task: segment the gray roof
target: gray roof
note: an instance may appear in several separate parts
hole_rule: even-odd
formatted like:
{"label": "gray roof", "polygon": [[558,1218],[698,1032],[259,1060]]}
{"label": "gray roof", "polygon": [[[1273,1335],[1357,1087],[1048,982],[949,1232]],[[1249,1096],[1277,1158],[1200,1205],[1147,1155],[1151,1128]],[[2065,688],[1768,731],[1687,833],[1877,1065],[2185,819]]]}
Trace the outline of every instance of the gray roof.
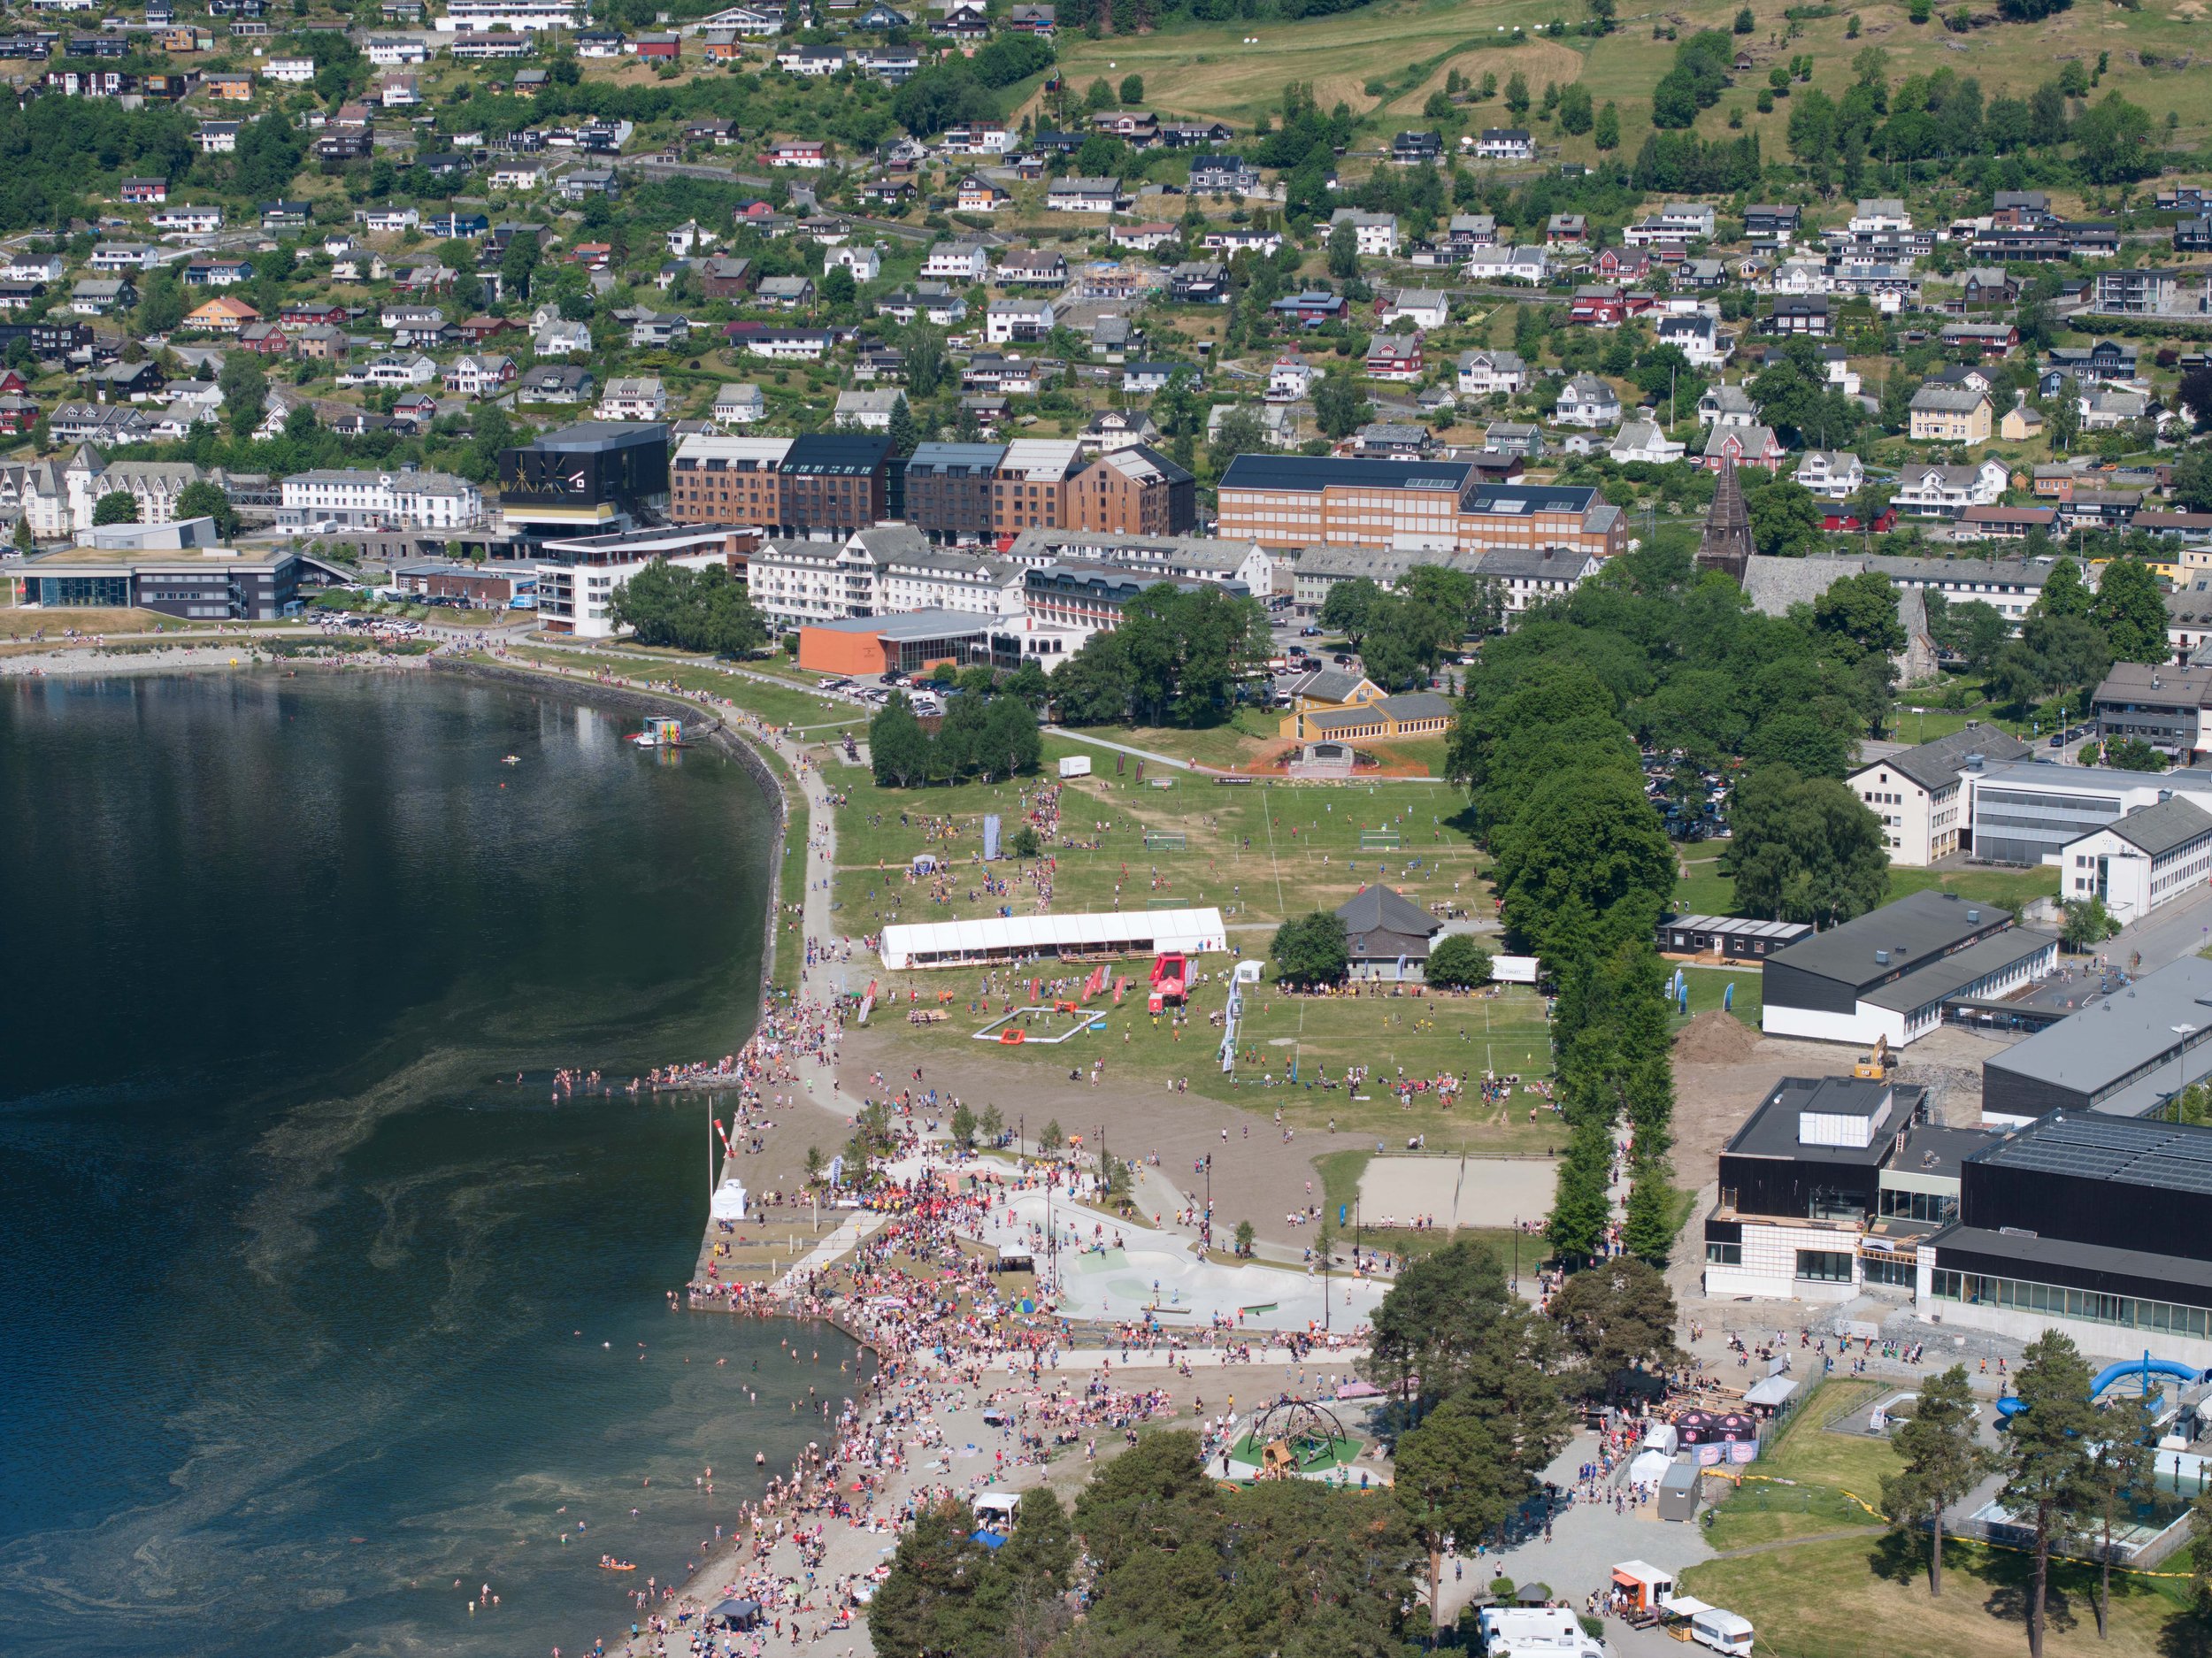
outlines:
{"label": "gray roof", "polygon": [[2091,833],[2111,832],[2154,859],[2212,832],[2212,817],[2185,798],[2177,796],[2135,810]]}
{"label": "gray roof", "polygon": [[[2185,1039],[2174,1027],[2186,1023],[2198,1035],[2212,1025],[2212,961],[2189,956],[2108,994],[2085,1002],[2074,1014],[1986,1060],[1984,1071],[2014,1074],[2089,1096],[2098,1112],[2120,1117],[2139,1117],[2181,1085],[2203,1079],[2212,1070],[2212,1041],[2189,1048],[2177,1063],[2156,1063],[2173,1055]],[[2132,1082],[2123,1082],[2146,1065],[2154,1068]]]}
{"label": "gray roof", "polygon": [[1880,766],[1898,771],[1924,789],[1934,791],[1958,780],[1967,756],[1978,754],[1990,764],[2029,759],[2033,754],[2032,747],[1997,727],[1973,723],[1956,732],[1861,766],[1860,772]]}
{"label": "gray roof", "polygon": [[1970,412],[1987,402],[1986,395],[1978,390],[1924,385],[1913,395],[1910,407],[1916,411],[1961,412]]}
{"label": "gray roof", "polygon": [[1741,586],[1746,599],[1755,610],[1772,617],[1785,616],[1793,603],[1811,603],[1839,580],[1863,573],[1869,564],[1864,557],[1850,556],[1836,557],[1782,557],[1754,554],[1749,557]]}
{"label": "gray roof", "polygon": [[1336,668],[1317,669],[1287,687],[1292,695],[1308,696],[1318,701],[1340,703],[1348,700],[1365,680],[1364,676]]}
{"label": "gray roof", "polygon": [[1823,1116],[1872,1117],[1886,1102],[1892,1104],[1890,1121],[1909,1121],[1926,1092],[1916,1086],[1853,1077],[1835,1076],[1822,1078],[1784,1077],[1724,1147],[1728,1155],[1878,1165],[1892,1148],[1893,1135],[1878,1133],[1867,1147],[1808,1145],[1800,1141],[1800,1115],[1808,1111]]}
{"label": "gray roof", "polygon": [[[1921,557],[1877,554],[1863,560],[1864,566],[1878,571],[1893,580],[2019,587],[2039,590],[2049,575],[2052,561],[1976,557]],[[1978,466],[1956,469],[1970,476],[1979,470]]]}
{"label": "gray roof", "polygon": [[[1868,987],[1913,963],[1924,962],[2011,921],[2011,913],[1993,904],[1969,903],[1953,894],[1924,890],[1906,896],[1770,955],[1767,962],[1848,986]],[[1877,951],[1887,952],[1887,963],[1878,962]]]}
{"label": "gray roof", "polygon": [[2212,669],[2121,662],[2116,663],[2094,694],[2094,703],[2116,702],[2201,709],[2212,706]]}
{"label": "gray roof", "polygon": [[1386,887],[1377,883],[1355,894],[1333,912],[1345,921],[1348,931],[1356,938],[1367,934],[1386,934],[1425,940],[1441,929],[1442,922]]}
{"label": "gray roof", "polygon": [[1377,706],[1399,721],[1438,718],[1452,718],[1454,707],[1449,699],[1440,693],[1423,691],[1386,696]]}
{"label": "gray roof", "polygon": [[1592,555],[1581,550],[1552,547],[1536,548],[1502,547],[1489,549],[1479,555],[1479,572],[1483,577],[1504,580],[1572,580],[1578,577],[1590,562]]}
{"label": "gray roof", "polygon": [[1862,999],[1870,1005],[1906,1013],[1939,1002],[1978,980],[2056,947],[2056,936],[2024,928],[2011,928],[1942,956],[1893,983],[1864,994]]}
{"label": "gray roof", "polygon": [[896,640],[926,641],[941,638],[966,638],[989,633],[997,625],[994,618],[938,609],[872,617],[806,622],[807,626],[838,632],[871,634]]}

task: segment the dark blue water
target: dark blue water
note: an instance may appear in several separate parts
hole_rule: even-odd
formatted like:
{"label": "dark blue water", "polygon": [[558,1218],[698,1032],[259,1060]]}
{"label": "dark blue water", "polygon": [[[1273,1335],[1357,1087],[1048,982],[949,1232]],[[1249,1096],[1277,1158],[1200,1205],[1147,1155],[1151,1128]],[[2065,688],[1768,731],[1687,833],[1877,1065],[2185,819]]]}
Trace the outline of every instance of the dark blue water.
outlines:
{"label": "dark blue water", "polygon": [[[734,1049],[753,1024],[772,824],[758,787],[735,764],[700,749],[657,761],[620,741],[632,720],[503,688],[412,678],[247,676],[8,684],[0,699],[0,1651],[10,1654],[545,1653],[628,1628],[627,1581],[595,1568],[609,1551],[667,1574],[753,1485],[753,1451],[784,1464],[807,1434],[787,1406],[819,1372],[752,1362],[778,1353],[778,1326],[670,1312],[664,1293],[688,1276],[707,1201],[705,1104],[695,1099],[552,1101],[512,1076],[570,1063],[618,1074]],[[471,1614],[454,1580],[499,1593],[499,1608]],[[830,1377],[849,1349],[821,1332]]]}

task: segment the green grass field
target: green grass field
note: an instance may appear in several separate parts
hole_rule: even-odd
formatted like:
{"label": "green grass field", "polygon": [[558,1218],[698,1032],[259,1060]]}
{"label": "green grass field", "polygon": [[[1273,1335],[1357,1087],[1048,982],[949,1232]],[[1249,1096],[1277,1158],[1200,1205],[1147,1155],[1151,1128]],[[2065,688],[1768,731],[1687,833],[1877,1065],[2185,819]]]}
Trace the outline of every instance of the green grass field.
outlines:
{"label": "green grass field", "polygon": [[[1761,1550],[1693,1567],[1683,1577],[1684,1591],[1751,1619],[1760,1650],[1785,1658],[1849,1658],[1868,1649],[1868,1631],[1878,1630],[1880,1650],[1910,1658],[2010,1658],[2025,1647],[2023,1590],[2030,1567],[2024,1554],[1957,1543],[1947,1543],[1944,1596],[1932,1600],[1926,1590],[1924,1542],[1892,1535],[1862,1502],[1879,1509],[1881,1478],[1901,1465],[1888,1442],[1823,1427],[1840,1412],[1869,1404],[1888,1389],[1872,1383],[1831,1380],[1805,1402],[1777,1447],[1753,1467],[1756,1476],[1715,1508],[1707,1538],[1717,1551]],[[2185,1607],[2187,1580],[2115,1574],[2110,1641],[2097,1642],[2093,1610],[2094,1569],[2078,1562],[2054,1562],[2049,1653],[2196,1654],[2204,1651],[2212,1631]]]}
{"label": "green grass field", "polygon": [[[1134,761],[1118,780],[1095,748],[1052,736],[1045,741],[1044,783],[1062,754],[1090,756],[1097,774],[1064,791],[1060,839],[1093,844],[1051,847],[1054,912],[1219,905],[1235,933],[1251,933],[1250,955],[1263,956],[1267,934],[1286,916],[1339,906],[1362,886],[1382,879],[1414,902],[1476,909],[1489,902],[1479,877],[1486,862],[1451,820],[1463,809],[1463,796],[1446,785],[1394,784],[1354,788],[1253,785],[1231,788],[1186,772],[1161,771],[1137,788]],[[1011,895],[985,892],[979,862],[984,815],[997,812],[1010,840],[1035,780],[914,790],[883,789],[856,774],[839,817],[840,913],[855,931],[873,932],[883,924],[988,916],[1009,905],[1016,915],[1035,913],[1039,868],[1017,876]],[[907,875],[912,858],[925,852],[954,864],[951,879],[934,888]],[[1394,825],[1403,844],[1397,851],[1361,850],[1361,833]],[[1181,849],[1144,843],[1148,831],[1183,835]]]}
{"label": "green grass field", "polygon": [[[1679,1024],[1698,1014],[1722,1008],[1725,999],[1733,1016],[1756,1030],[1759,1025],[1762,1005],[1762,973],[1756,963],[1726,967],[1683,966],[1688,994],[1688,1015],[1677,1014]],[[1664,963],[1671,975],[1674,963]],[[1732,985],[1732,998],[1726,994]]]}
{"label": "green grass field", "polygon": [[850,702],[794,687],[789,688],[744,677],[696,656],[656,652],[654,660],[643,661],[624,655],[603,654],[526,645],[510,645],[509,655],[536,665],[611,673],[622,678],[671,681],[687,690],[705,690],[731,700],[769,722],[801,728],[817,741],[827,741],[845,728],[864,735],[869,712]]}
{"label": "green grass field", "polygon": [[[2057,894],[2059,872],[2055,867],[2022,870],[1984,868],[1942,870],[1894,866],[1889,871],[1888,902],[1929,888],[1957,893],[1962,898],[1994,903],[2015,910],[2037,898]],[[1678,881],[1673,902],[1679,913],[1725,916],[1735,913],[1732,879],[1719,871],[1717,851],[1688,864],[1692,875]]]}
{"label": "green grass field", "polygon": [[[1601,40],[1510,35],[1581,12],[1514,0],[1471,10],[1447,0],[1387,1],[1308,21],[1178,21],[1152,34],[1087,40],[1071,32],[1061,39],[1061,62],[1071,87],[1137,73],[1144,78],[1147,105],[1165,113],[1219,118],[1247,127],[1260,112],[1279,111],[1284,84],[1308,81],[1324,110],[1342,99],[1386,140],[1392,126],[1419,118],[1425,100],[1455,67],[1471,81],[1494,72],[1502,84],[1517,69],[1538,96],[1548,82],[1583,82],[1597,103],[1619,105],[1624,155],[1633,155],[1647,127],[1652,88],[1671,65],[1674,42],[1653,38],[1654,14],[1624,15],[1617,31]],[[1903,3],[1838,4],[1832,16],[1786,21],[1780,5],[1754,6],[1756,27],[1740,42],[1758,61],[1697,123],[1704,137],[1723,136],[1734,110],[1771,159],[1786,157],[1787,97],[1763,116],[1755,106],[1769,70],[1803,52],[1815,58],[1814,85],[1839,95],[1856,52],[1878,45],[1890,56],[1890,83],[1945,69],[1979,80],[1985,95],[2026,95],[2070,58],[2094,68],[2100,52],[2110,54],[2096,96],[2116,89],[2148,110],[2160,133],[2169,111],[2177,113],[2177,150],[2200,149],[2212,134],[2212,104],[2200,96],[2203,0],[2153,0],[2138,11],[2081,4],[2036,22],[1988,23],[1957,34],[1937,21],[1914,26]],[[1730,29],[1738,7],[1729,0],[1707,0],[1663,14],[1683,35],[1700,28]],[[1536,142],[1574,161],[1598,158],[1591,136],[1570,137],[1532,111]],[[1502,101],[1459,106],[1457,131],[1508,121]]]}
{"label": "green grass field", "polygon": [[[1736,1612],[1754,1623],[1759,1651],[1784,1658],[1860,1658],[1871,1648],[1889,1658],[2016,1658],[2026,1650],[2024,1606],[2032,1564],[2027,1554],[1947,1543],[1944,1594],[1935,1599],[1927,1593],[1922,1545],[1881,1532],[1870,1532],[1701,1564],[1683,1574],[1683,1591]],[[2186,1570],[2178,1580],[2115,1573],[2110,1639],[2098,1640],[2094,1611],[2095,1572],[2079,1562],[2053,1562],[2046,1658],[2095,1654],[2154,1658],[2201,1654],[2212,1642],[2212,1627],[2186,1604]]]}

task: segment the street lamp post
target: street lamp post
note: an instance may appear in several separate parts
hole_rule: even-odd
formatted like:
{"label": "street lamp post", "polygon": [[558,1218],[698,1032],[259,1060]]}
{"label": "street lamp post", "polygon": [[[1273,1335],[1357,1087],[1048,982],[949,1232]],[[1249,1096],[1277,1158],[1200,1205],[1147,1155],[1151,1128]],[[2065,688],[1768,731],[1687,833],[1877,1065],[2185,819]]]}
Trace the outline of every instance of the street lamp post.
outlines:
{"label": "street lamp post", "polygon": [[1205,1194],[1204,1213],[1202,1218],[1201,1239],[1202,1246],[1210,1248],[1210,1230],[1212,1208],[1210,1195],[1210,1174],[1213,1155],[1210,1152],[1204,1158]]}

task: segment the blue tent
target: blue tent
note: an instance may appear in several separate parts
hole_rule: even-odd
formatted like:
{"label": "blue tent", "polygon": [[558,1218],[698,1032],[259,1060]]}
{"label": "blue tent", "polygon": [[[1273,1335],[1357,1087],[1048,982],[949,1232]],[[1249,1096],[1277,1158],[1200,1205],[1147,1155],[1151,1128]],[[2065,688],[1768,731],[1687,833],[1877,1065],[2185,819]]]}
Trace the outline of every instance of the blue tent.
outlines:
{"label": "blue tent", "polygon": [[995,1550],[1003,1546],[1008,1539],[997,1533],[987,1530],[979,1530],[973,1534],[972,1539]]}

